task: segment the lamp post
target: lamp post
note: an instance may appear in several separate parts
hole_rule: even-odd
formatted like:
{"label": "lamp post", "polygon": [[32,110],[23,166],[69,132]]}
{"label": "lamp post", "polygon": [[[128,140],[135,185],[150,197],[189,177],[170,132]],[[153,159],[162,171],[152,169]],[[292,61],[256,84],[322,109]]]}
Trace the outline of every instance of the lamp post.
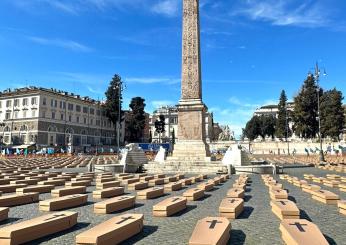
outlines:
{"label": "lamp post", "polygon": [[124,81],[118,80],[117,80],[114,87],[112,88],[117,91],[118,91],[118,118],[117,122],[115,126],[116,126],[116,139],[117,153],[119,159],[120,147],[120,134],[121,116],[121,101],[122,93],[126,87],[123,82]]}
{"label": "lamp post", "polygon": [[[318,114],[318,120],[319,134],[320,152],[320,163],[321,163],[325,162],[324,153],[323,154],[322,143],[321,126],[320,108],[320,87],[319,83],[320,75],[320,70],[317,62],[316,64],[314,77],[317,83],[317,90]],[[323,75],[325,76],[327,75],[325,71],[324,71]]]}
{"label": "lamp post", "polygon": [[[2,153],[3,147],[3,135],[1,135],[0,138],[0,155]],[[5,127],[5,123],[1,122],[3,123],[0,123],[0,127]]]}
{"label": "lamp post", "polygon": [[286,114],[286,124],[285,122],[286,126],[286,141],[287,145],[288,155],[290,155],[290,150],[288,138],[289,136],[289,131],[288,118],[288,114],[287,101],[286,104],[285,110]]}

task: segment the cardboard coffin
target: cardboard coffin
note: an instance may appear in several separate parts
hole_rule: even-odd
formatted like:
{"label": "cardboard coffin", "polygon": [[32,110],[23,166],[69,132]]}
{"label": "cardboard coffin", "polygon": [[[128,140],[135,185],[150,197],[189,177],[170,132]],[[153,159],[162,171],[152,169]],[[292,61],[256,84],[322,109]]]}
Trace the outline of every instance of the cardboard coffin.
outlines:
{"label": "cardboard coffin", "polygon": [[136,182],[128,185],[127,188],[129,190],[140,190],[144,189],[148,187],[148,182],[140,181],[141,182]]}
{"label": "cardboard coffin", "polygon": [[223,217],[207,217],[198,221],[191,236],[189,240],[189,245],[227,245],[230,238],[231,228],[231,224],[227,218]]}
{"label": "cardboard coffin", "polygon": [[112,182],[98,183],[96,185],[96,189],[101,190],[99,189],[104,189],[112,187],[119,187],[121,183],[120,181],[110,181]]}
{"label": "cardboard coffin", "polygon": [[164,217],[170,216],[185,209],[186,207],[187,201],[186,197],[178,196],[175,196],[168,198],[157,204],[153,206],[153,216]]}
{"label": "cardboard coffin", "polygon": [[9,193],[16,192],[16,189],[19,188],[27,187],[27,184],[11,184],[7,185],[0,185],[0,191],[3,193]]}
{"label": "cardboard coffin", "polygon": [[125,209],[131,208],[135,206],[135,201],[136,197],[134,196],[117,196],[119,197],[114,197],[94,204],[94,213],[99,214],[106,214],[111,213]]}
{"label": "cardboard coffin", "polygon": [[90,180],[81,180],[79,181],[74,181],[68,182],[64,185],[67,187],[79,186],[83,186],[85,187],[90,186],[92,181]]}
{"label": "cardboard coffin", "polygon": [[55,189],[51,191],[51,196],[54,197],[59,197],[71,195],[78,194],[82,194],[86,193],[86,187],[84,186],[76,186],[72,187],[67,187],[59,189]]}
{"label": "cardboard coffin", "polygon": [[40,185],[48,185],[61,186],[65,184],[65,180],[44,180],[46,181],[41,181],[37,183]]}
{"label": "cardboard coffin", "polygon": [[341,214],[346,215],[346,200],[340,200],[339,202],[338,200],[338,205],[339,211]]}
{"label": "cardboard coffin", "polygon": [[151,199],[159,197],[164,195],[164,188],[162,187],[153,187],[137,192],[137,199],[143,200],[144,199]]}
{"label": "cardboard coffin", "polygon": [[205,196],[204,191],[203,189],[195,188],[191,188],[193,189],[189,189],[183,193],[183,196],[187,198],[188,201],[195,201],[200,199],[204,197]]}
{"label": "cardboard coffin", "polygon": [[86,231],[81,233],[76,236],[76,245],[113,245],[118,244],[139,233],[143,228],[144,214],[124,214],[112,218]]}
{"label": "cardboard coffin", "polygon": [[322,245],[327,245],[329,244],[319,229],[316,225],[304,219],[285,219],[281,221],[280,230],[282,234],[282,238],[286,244],[293,245],[303,245],[307,244]]}
{"label": "cardboard coffin", "polygon": [[84,204],[87,203],[88,195],[86,194],[76,194],[74,195],[64,196],[40,201],[39,206],[39,210],[44,211],[56,211],[60,210],[79,206]]}
{"label": "cardboard coffin", "polygon": [[336,205],[339,199],[339,196],[332,192],[325,190],[320,190],[318,191],[313,191],[311,192],[312,196],[312,198],[325,204]]}
{"label": "cardboard coffin", "polygon": [[271,199],[288,199],[288,194],[286,190],[282,190],[282,189],[280,190],[274,190],[270,191],[270,195]]}
{"label": "cardboard coffin", "polygon": [[50,191],[56,187],[52,185],[37,185],[35,186],[30,186],[22,188],[20,188],[16,189],[16,193],[19,194],[27,193],[32,192],[37,192],[41,194],[42,193],[47,193],[52,192]]}
{"label": "cardboard coffin", "polygon": [[214,185],[213,183],[209,183],[205,182],[206,183],[202,183],[197,186],[197,188],[204,189],[202,190],[209,192],[207,191],[212,191],[214,189]]}
{"label": "cardboard coffin", "polygon": [[9,208],[7,207],[1,207],[0,210],[0,221],[3,221],[7,219],[8,218]]}
{"label": "cardboard coffin", "polygon": [[100,199],[114,197],[119,196],[124,194],[124,187],[111,187],[109,188],[98,190],[93,191],[93,198],[96,199]]}
{"label": "cardboard coffin", "polygon": [[238,217],[242,212],[244,208],[244,200],[240,198],[226,198],[222,200],[219,207],[219,213],[221,217],[225,217],[229,219],[234,219]]}
{"label": "cardboard coffin", "polygon": [[31,192],[33,193],[14,194],[3,196],[0,197],[0,207],[9,207],[27,204],[37,202],[39,201],[39,193],[35,192]]}
{"label": "cardboard coffin", "polygon": [[159,179],[155,179],[149,180],[149,185],[148,183],[149,187],[152,187],[158,185],[163,185],[164,183],[164,179],[162,178],[157,178]]}
{"label": "cardboard coffin", "polygon": [[239,188],[232,188],[230,189],[229,189],[227,193],[227,197],[232,198],[244,198],[245,191],[243,189]]}
{"label": "cardboard coffin", "polygon": [[294,202],[293,202],[289,200],[272,200],[271,202],[272,212],[280,219],[299,219],[300,217],[300,211]]}
{"label": "cardboard coffin", "polygon": [[0,245],[16,245],[21,244],[35,240],[39,238],[65,230],[70,228],[77,224],[77,219],[78,213],[65,211],[66,212],[58,212],[46,215],[41,216],[36,218],[21,222],[11,225],[0,228]]}
{"label": "cardboard coffin", "polygon": [[172,182],[174,183],[169,183],[164,185],[164,189],[165,193],[168,193],[173,191],[177,191],[181,189],[182,189],[182,183],[180,182]]}

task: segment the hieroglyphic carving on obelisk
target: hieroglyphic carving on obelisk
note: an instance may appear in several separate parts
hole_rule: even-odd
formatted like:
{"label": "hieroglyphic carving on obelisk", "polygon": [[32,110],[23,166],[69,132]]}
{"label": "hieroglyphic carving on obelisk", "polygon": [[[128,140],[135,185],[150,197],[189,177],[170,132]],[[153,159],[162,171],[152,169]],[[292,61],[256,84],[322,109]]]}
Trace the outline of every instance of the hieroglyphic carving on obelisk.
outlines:
{"label": "hieroglyphic carving on obelisk", "polygon": [[200,35],[199,12],[199,0],[183,0],[183,33],[182,56],[182,73],[181,96],[181,100],[197,99],[202,99],[201,76],[201,70],[200,47]]}

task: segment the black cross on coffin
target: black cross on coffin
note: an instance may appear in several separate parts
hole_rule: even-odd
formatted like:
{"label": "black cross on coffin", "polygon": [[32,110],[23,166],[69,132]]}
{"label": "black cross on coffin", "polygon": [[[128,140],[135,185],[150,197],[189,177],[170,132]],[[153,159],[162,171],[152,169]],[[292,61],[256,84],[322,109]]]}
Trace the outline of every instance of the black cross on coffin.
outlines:
{"label": "black cross on coffin", "polygon": [[126,222],[127,220],[136,219],[131,216],[127,216],[129,217],[121,217],[122,220],[117,222],[116,224],[120,224]]}
{"label": "black cross on coffin", "polygon": [[124,196],[126,197],[121,197],[117,200],[124,200],[130,198],[128,197]]}
{"label": "black cross on coffin", "polygon": [[45,221],[52,220],[60,217],[64,217],[67,215],[63,214],[57,214],[53,215],[53,216],[49,218],[44,220]]}
{"label": "black cross on coffin", "polygon": [[283,201],[279,201],[282,205],[286,205],[287,204]]}
{"label": "black cross on coffin", "polygon": [[211,220],[213,221],[207,221],[205,222],[210,223],[209,229],[214,229],[216,225],[216,224],[220,223],[221,225],[222,222],[215,220]]}
{"label": "black cross on coffin", "polygon": [[235,199],[230,199],[229,201],[230,203],[234,203],[235,201]]}
{"label": "black cross on coffin", "polygon": [[179,198],[174,198],[174,200],[173,198],[171,202],[175,202],[181,199]]}
{"label": "black cross on coffin", "polygon": [[297,227],[297,229],[301,232],[305,232],[304,228],[303,227],[303,226],[307,226],[307,224],[302,224],[298,222],[293,223],[295,224],[290,224],[288,225],[293,225]]}

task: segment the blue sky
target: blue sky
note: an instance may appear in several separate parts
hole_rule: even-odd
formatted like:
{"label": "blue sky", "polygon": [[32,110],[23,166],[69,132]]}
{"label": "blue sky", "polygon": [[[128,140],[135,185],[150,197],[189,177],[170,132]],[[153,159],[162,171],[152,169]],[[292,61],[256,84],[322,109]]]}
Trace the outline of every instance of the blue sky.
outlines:
{"label": "blue sky", "polygon": [[[141,96],[146,99],[147,111],[151,112],[156,106],[164,104],[177,104],[180,95],[181,51],[181,0],[0,0],[0,89],[30,85],[58,88],[101,99],[109,81],[116,72],[126,81],[125,102],[126,107],[133,96]],[[342,0],[201,0],[201,34],[203,77],[203,100],[215,116],[215,121],[231,125],[238,135],[246,122],[251,116],[255,108],[263,104],[276,103],[282,89],[286,90],[289,98],[293,97],[298,91],[308,71],[312,69],[317,60],[329,75],[321,80],[321,86],[327,89],[335,87],[346,93],[346,16],[344,12],[346,8],[346,1]]]}

